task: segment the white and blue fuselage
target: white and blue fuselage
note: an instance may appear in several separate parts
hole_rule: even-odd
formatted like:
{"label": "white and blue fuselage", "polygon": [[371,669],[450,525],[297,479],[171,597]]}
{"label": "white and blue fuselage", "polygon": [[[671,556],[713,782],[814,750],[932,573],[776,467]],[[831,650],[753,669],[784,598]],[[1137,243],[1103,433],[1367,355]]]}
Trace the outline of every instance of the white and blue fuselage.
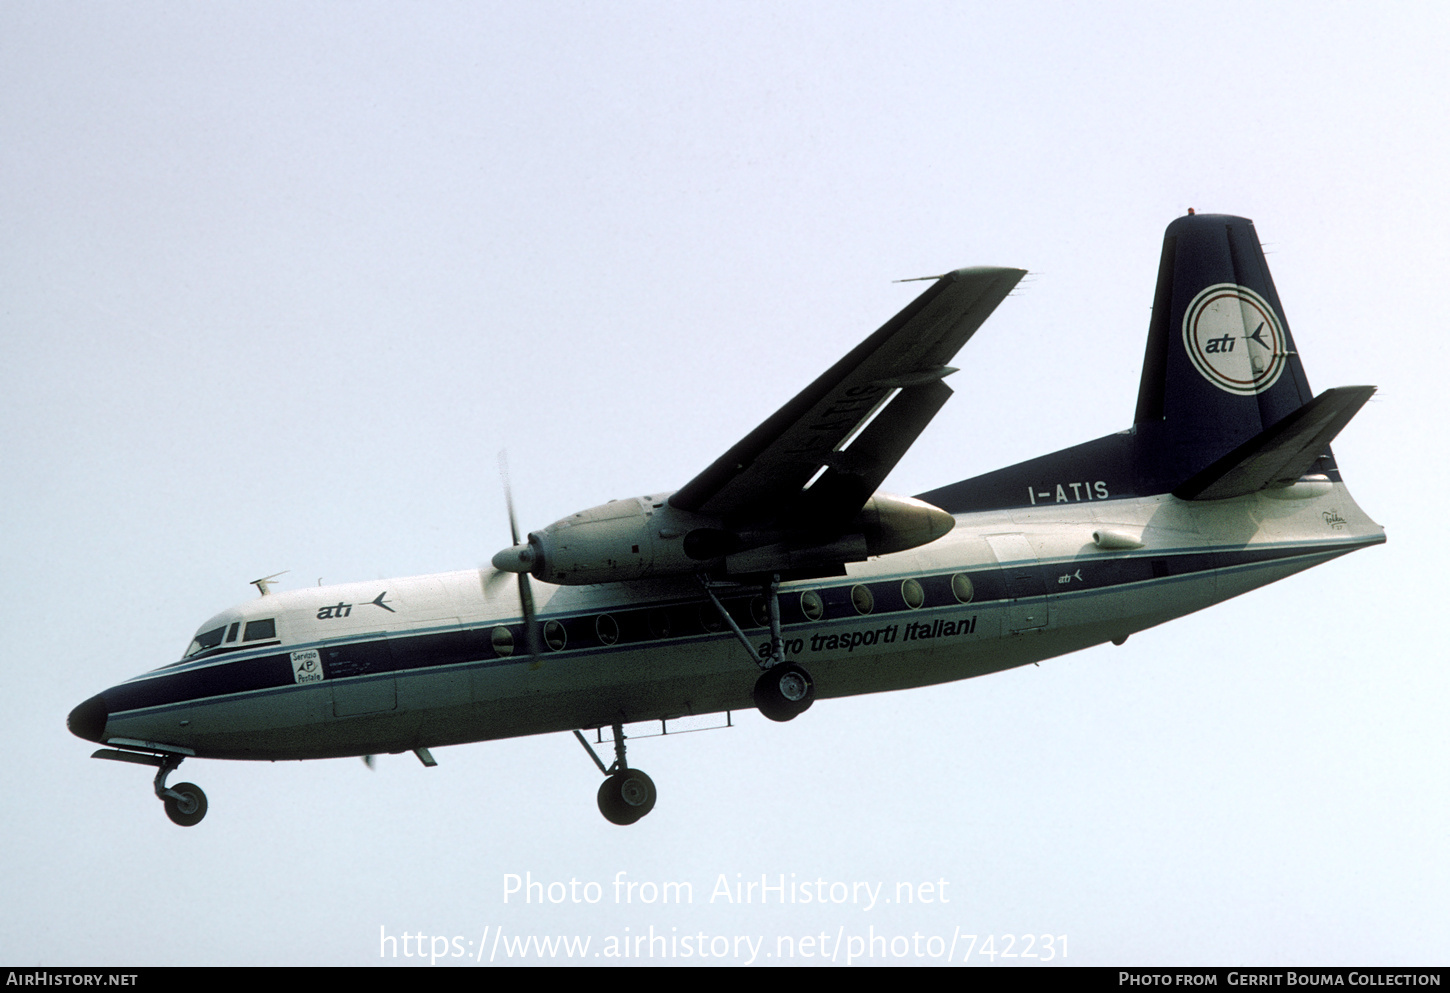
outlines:
{"label": "white and blue fuselage", "polygon": [[[758,669],[696,582],[688,578],[581,586],[535,586],[542,643],[537,658],[528,653],[517,589],[474,570],[279,592],[244,603],[204,623],[197,639],[221,631],[217,645],[107,690],[101,741],[160,743],[212,758],[277,760],[371,754],[748,708]],[[1228,500],[1191,502],[1164,496],[1041,504],[1010,511],[959,515],[951,533],[927,546],[850,565],[844,577],[781,584],[780,600],[786,657],[810,668],[820,699],[900,689],[979,676],[1113,641],[1385,539],[1383,530],[1360,511],[1342,484],[1320,480]],[[754,587],[720,597],[740,627],[770,648],[763,599]]]}

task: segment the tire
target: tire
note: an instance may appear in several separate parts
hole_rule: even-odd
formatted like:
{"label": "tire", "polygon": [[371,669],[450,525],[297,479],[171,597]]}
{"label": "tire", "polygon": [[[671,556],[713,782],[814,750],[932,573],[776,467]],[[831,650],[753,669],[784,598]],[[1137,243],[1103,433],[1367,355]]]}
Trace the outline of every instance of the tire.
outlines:
{"label": "tire", "polygon": [[809,708],[814,701],[815,691],[813,681],[806,669],[794,664],[786,664],[774,667],[763,674],[756,682],[753,693],[754,702],[761,713],[769,719],[779,722],[789,721]]}
{"label": "tire", "polygon": [[177,825],[186,827],[193,826],[203,820],[208,808],[207,800],[203,791],[195,784],[183,782],[170,788],[174,792],[180,795],[181,799],[171,796],[166,796],[163,801],[166,814]]}
{"label": "tire", "polygon": [[637,769],[627,769],[605,779],[599,789],[597,797],[599,808],[604,817],[612,823],[623,826],[635,823],[651,811],[657,799],[657,791],[650,777]]}

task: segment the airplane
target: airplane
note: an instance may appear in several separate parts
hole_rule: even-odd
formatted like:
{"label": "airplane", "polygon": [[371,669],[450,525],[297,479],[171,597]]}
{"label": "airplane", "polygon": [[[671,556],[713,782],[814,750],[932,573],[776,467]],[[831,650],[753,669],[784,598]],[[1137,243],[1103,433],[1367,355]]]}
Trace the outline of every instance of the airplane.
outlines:
{"label": "airplane", "polygon": [[[207,797],[194,783],[166,784],[183,759],[294,760],[411,752],[431,767],[433,747],[571,730],[605,776],[595,799],[610,823],[632,825],[655,807],[655,783],[627,762],[625,725],[725,714],[753,706],[774,722],[795,719],[821,699],[925,686],[992,673],[1111,642],[1387,539],[1348,494],[1329,444],[1376,390],[1357,385],[1312,394],[1251,220],[1189,211],[1166,228],[1133,424],[1127,430],[908,498],[878,487],[954,391],[946,383],[954,356],[1026,274],[1017,268],[963,268],[935,278],[921,295],[680,489],[592,506],[521,538],[508,496],[512,542],[485,569],[274,592],[272,578],[254,581],[262,594],[203,622],[180,660],[115,685],[74,707],[66,723],[77,737],[104,745],[92,757],[156,766],[153,789],[173,823],[192,827],[207,814]],[[609,729],[616,759],[606,767],[583,731],[604,746]]]}

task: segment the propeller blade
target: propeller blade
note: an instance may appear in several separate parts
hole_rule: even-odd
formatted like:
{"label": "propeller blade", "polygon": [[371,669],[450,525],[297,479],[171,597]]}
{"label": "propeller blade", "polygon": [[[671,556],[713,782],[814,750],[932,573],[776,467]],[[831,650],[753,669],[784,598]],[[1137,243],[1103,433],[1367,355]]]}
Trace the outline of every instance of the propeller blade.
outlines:
{"label": "propeller blade", "polygon": [[519,546],[520,540],[514,505],[512,498],[508,469],[506,450],[501,450],[499,454],[499,466],[504,488],[513,546]]}
{"label": "propeller blade", "polygon": [[527,573],[518,573],[520,601],[524,619],[526,645],[532,661],[531,668],[538,668],[541,664],[541,638],[536,616],[530,578]]}
{"label": "propeller blade", "polygon": [[[497,576],[509,571],[517,574],[519,599],[525,627],[525,643],[531,659],[531,668],[536,669],[541,666],[542,639],[537,620],[529,573],[534,563],[534,550],[531,544],[521,541],[513,502],[509,477],[506,450],[499,452],[499,467],[503,483],[513,546],[496,554],[491,561]],[[483,580],[486,595],[492,577]]]}
{"label": "propeller blade", "polygon": [[479,570],[481,588],[485,599],[491,599],[496,595],[499,584],[512,574],[506,571],[486,567]]}

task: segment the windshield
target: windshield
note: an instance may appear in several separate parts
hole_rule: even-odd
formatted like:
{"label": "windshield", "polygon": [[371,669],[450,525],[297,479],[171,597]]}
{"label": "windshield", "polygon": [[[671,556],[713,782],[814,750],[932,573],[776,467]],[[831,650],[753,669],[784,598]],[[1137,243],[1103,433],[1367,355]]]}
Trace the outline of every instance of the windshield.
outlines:
{"label": "windshield", "polygon": [[192,641],[184,654],[182,658],[189,658],[201,652],[218,646],[222,641],[227,629],[225,624],[214,629],[198,633]]}

